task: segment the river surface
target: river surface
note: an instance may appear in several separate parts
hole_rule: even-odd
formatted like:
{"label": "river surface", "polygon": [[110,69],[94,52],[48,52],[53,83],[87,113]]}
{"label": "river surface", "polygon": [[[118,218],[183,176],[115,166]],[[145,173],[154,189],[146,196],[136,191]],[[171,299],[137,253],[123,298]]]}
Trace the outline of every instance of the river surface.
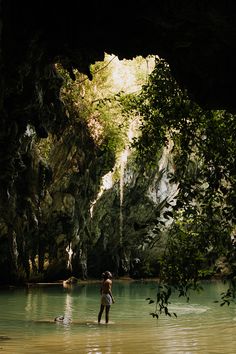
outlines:
{"label": "river surface", "polygon": [[[177,353],[222,354],[236,354],[236,308],[234,304],[223,306],[213,301],[220,299],[220,293],[226,289],[226,285],[219,282],[204,282],[204,292],[191,294],[189,304],[184,299],[174,295],[169,309],[177,313],[178,318],[162,316],[157,320],[148,314],[154,310],[153,304],[148,304],[147,297],[155,298],[156,282],[137,282],[119,281],[113,280],[113,294],[115,298],[115,303],[110,310],[110,323],[106,325],[103,318],[101,325],[97,324],[97,314],[100,306],[99,283],[86,284],[66,289],[61,285],[42,286],[23,289],[0,290],[0,354],[42,354],[55,353],[108,354],[112,353],[121,354],[139,354],[152,353],[173,354]],[[55,316],[65,315],[65,323],[58,323],[54,321]]]}

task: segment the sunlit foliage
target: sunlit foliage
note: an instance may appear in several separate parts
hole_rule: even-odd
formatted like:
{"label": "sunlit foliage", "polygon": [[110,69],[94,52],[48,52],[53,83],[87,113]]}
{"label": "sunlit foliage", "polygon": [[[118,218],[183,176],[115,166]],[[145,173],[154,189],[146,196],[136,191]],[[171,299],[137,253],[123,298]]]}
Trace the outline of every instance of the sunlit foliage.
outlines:
{"label": "sunlit foliage", "polygon": [[129,127],[131,116],[125,113],[123,102],[128,92],[135,92],[140,89],[145,80],[145,61],[142,57],[138,57],[131,61],[119,61],[117,57],[113,55],[106,55],[105,60],[91,65],[90,69],[92,76],[92,80],[89,80],[87,76],[74,70],[74,81],[70,76],[68,72],[59,65],[57,65],[57,69],[63,77],[64,84],[61,90],[61,97],[68,111],[68,115],[78,116],[77,119],[86,121],[91,134],[95,142],[102,149],[109,149],[119,154],[127,143],[127,131]]}
{"label": "sunlit foliage", "polygon": [[171,140],[174,144],[172,152],[174,159],[175,171],[170,177],[172,181],[179,184],[179,191],[176,204],[173,208],[173,222],[169,232],[169,237],[165,254],[163,258],[161,276],[163,281],[183,286],[200,279],[211,275],[215,273],[214,265],[217,257],[224,255],[231,264],[231,276],[234,276],[234,246],[231,240],[235,226],[236,208],[236,171],[235,167],[236,145],[236,121],[235,116],[225,111],[204,110],[190,99],[186,90],[181,89],[173,77],[169,66],[165,61],[157,58],[155,70],[151,74],[148,82],[143,88],[141,94],[131,99],[130,106],[142,116],[141,135],[136,140],[134,145],[139,150],[139,160],[155,165],[157,153],[163,146],[168,145]]}

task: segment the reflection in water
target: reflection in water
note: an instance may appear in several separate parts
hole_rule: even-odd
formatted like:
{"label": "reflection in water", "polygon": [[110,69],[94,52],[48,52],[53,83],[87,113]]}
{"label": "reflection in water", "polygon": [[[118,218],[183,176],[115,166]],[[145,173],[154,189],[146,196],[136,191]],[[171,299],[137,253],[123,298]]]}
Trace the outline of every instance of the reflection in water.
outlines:
{"label": "reflection in water", "polygon": [[[189,304],[177,296],[173,297],[170,311],[177,312],[178,318],[161,317],[158,321],[148,314],[153,310],[152,305],[148,305],[144,298],[155,296],[156,287],[154,282],[145,283],[137,282],[123,283],[114,280],[113,289],[116,301],[111,310],[111,322],[107,325],[103,323],[97,324],[97,314],[100,296],[98,290],[99,284],[91,284],[84,286],[76,286],[69,289],[57,286],[24,290],[4,291],[0,292],[0,309],[1,313],[0,330],[0,353],[9,354],[44,354],[56,352],[60,354],[64,353],[129,354],[140,353],[145,354],[149,353],[174,354],[178,353],[201,354],[218,353],[234,354],[236,345],[236,310],[234,304],[224,308],[215,303],[226,286],[220,283],[207,283],[204,292],[191,294]],[[54,317],[63,315],[73,321],[66,323],[54,323]]]}
{"label": "reflection in water", "polygon": [[65,301],[65,318],[72,320],[72,296],[70,294],[66,294]]}

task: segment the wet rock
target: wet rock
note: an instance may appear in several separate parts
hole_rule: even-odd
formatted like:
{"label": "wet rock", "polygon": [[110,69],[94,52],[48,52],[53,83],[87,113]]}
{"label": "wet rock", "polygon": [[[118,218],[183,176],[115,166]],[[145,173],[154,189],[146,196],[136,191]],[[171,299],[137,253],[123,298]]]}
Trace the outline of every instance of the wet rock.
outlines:
{"label": "wet rock", "polygon": [[2,335],[0,335],[0,341],[6,341],[12,339],[10,337]]}
{"label": "wet rock", "polygon": [[77,277],[72,276],[71,277],[64,281],[63,280],[63,285],[66,284],[64,285],[68,285],[77,284],[79,281],[79,279],[75,278]]}
{"label": "wet rock", "polygon": [[54,320],[54,322],[65,324],[68,324],[72,322],[71,318],[67,317],[63,315],[59,315],[61,316],[57,316]]}

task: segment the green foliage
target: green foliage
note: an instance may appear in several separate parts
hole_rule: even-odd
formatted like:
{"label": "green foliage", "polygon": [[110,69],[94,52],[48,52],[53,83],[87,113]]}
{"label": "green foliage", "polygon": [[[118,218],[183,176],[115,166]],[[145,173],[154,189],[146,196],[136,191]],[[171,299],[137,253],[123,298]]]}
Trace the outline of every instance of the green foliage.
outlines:
{"label": "green foliage", "polygon": [[[90,69],[93,79],[90,80],[84,75],[75,70],[74,71],[75,80],[72,80],[68,72],[62,68],[58,63],[57,68],[64,80],[64,84],[61,91],[61,97],[68,111],[68,117],[77,117],[78,120],[84,120],[87,124],[91,134],[96,144],[98,144],[100,149],[108,149],[118,155],[127,143],[127,132],[132,116],[128,114],[124,107],[127,100],[126,96],[127,92],[120,90],[120,83],[113,80],[113,72],[120,62],[113,65],[115,56],[106,56],[104,61],[91,65]],[[138,78],[139,68],[144,59],[136,58],[136,67],[134,63],[125,65],[131,65],[135,71],[134,76],[137,76],[137,82],[143,81],[143,77]]]}
{"label": "green foliage", "polygon": [[170,299],[173,294],[177,289],[179,293],[179,297],[185,297],[188,303],[189,299],[189,293],[192,289],[194,291],[198,291],[198,292],[203,290],[201,286],[197,283],[192,283],[188,282],[186,285],[180,284],[176,286],[170,286],[169,284],[159,283],[157,287],[156,300],[154,300],[148,297],[146,300],[150,304],[154,304],[155,302],[155,308],[154,312],[151,312],[150,315],[154,318],[159,318],[159,316],[163,314],[170,317],[172,316],[177,317],[177,314],[174,312],[170,312],[169,309],[169,305],[171,304]]}
{"label": "green foliage", "polygon": [[[141,163],[148,161],[151,166],[156,164],[158,152],[172,141],[174,146],[171,153],[174,158],[174,173],[168,176],[171,181],[178,184],[179,190],[176,204],[172,208],[171,217],[173,221],[169,231],[169,236],[161,266],[161,281],[176,286],[185,288],[190,284],[194,286],[199,279],[210,276],[214,273],[214,264],[217,258],[222,255],[226,256],[231,262],[235,261],[235,250],[231,240],[231,235],[235,228],[236,206],[236,171],[235,167],[236,145],[236,121],[235,116],[225,111],[204,110],[189,98],[186,90],[181,89],[173,77],[169,66],[164,60],[157,58],[155,68],[139,96],[130,98],[130,108],[142,117],[141,133],[134,143],[139,153],[138,159]],[[160,230],[166,222],[159,218],[156,222],[156,229]],[[228,299],[232,292],[226,294],[223,300]],[[231,276],[235,274],[234,267]],[[159,298],[159,305],[163,304]],[[167,219],[168,215],[163,216]]]}
{"label": "green foliage", "polygon": [[48,162],[50,155],[51,149],[53,145],[53,141],[51,135],[49,135],[48,138],[44,139],[36,139],[35,144],[36,147],[38,151],[40,158],[41,158],[46,162]]}
{"label": "green foliage", "polygon": [[187,109],[186,106],[191,103],[187,99],[184,106],[183,104],[186,94],[181,91],[171,75],[168,65],[163,61],[157,59],[155,68],[151,75],[150,75],[148,83],[144,85],[141,94],[134,98],[132,103],[133,107],[141,116],[143,118],[141,126],[141,137],[136,139],[134,146],[139,149],[139,159],[148,159],[148,161],[156,163],[156,154],[162,146],[168,142],[169,138],[170,128],[179,129],[181,124],[185,124],[184,113]]}
{"label": "green foliage", "polygon": [[120,92],[110,97],[98,100],[95,106],[99,123],[103,128],[103,142],[107,137],[107,144],[108,148],[117,153],[120,153],[128,143],[127,132],[129,127],[130,121],[127,116],[123,114],[123,105],[122,101],[125,94]]}
{"label": "green foliage", "polygon": [[146,298],[146,299],[150,305],[151,304],[155,303],[155,311],[150,313],[151,316],[158,319],[161,314],[166,314],[164,315],[171,317],[173,314],[176,318],[178,314],[169,312],[169,307],[167,307],[171,304],[170,301],[170,297],[172,293],[172,289],[170,286],[166,285],[158,285],[158,288],[156,296],[156,301],[155,301],[150,298]]}

